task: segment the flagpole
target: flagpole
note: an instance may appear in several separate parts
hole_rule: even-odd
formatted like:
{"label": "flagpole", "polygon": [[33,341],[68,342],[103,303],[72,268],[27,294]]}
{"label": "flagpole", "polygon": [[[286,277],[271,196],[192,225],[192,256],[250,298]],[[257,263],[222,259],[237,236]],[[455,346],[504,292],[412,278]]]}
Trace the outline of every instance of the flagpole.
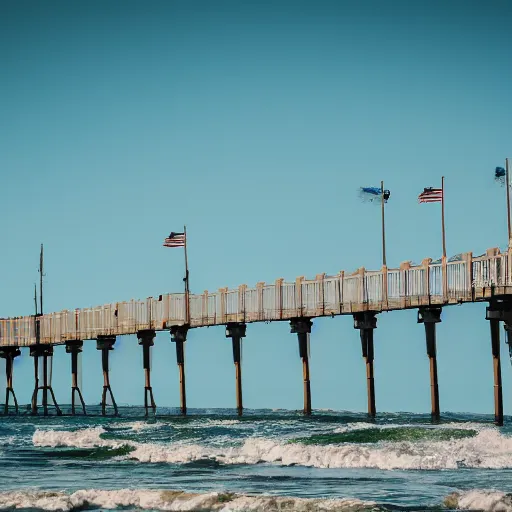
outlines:
{"label": "flagpole", "polygon": [[43,244],[41,244],[40,257],[40,270],[39,268],[40,274],[40,313],[42,316],[43,312]]}
{"label": "flagpole", "polygon": [[444,189],[444,177],[443,175],[441,183],[442,197],[442,233],[443,253],[443,257],[446,257],[446,250],[445,229],[445,210]]}
{"label": "flagpole", "polygon": [[507,212],[508,234],[508,247],[511,248],[511,243],[512,231],[511,224],[510,201],[510,192],[509,169],[509,160],[507,157],[505,162],[506,166],[506,190],[507,208]]}
{"label": "flagpole", "polygon": [[385,233],[385,212],[384,189],[384,183],[385,182],[381,181],[381,208],[382,216],[381,214],[382,220],[382,250],[383,266],[386,266],[386,256]]}
{"label": "flagpole", "polygon": [[185,241],[184,246],[185,268],[185,277],[184,281],[185,285],[185,309],[186,307],[185,314],[186,324],[190,324],[190,315],[189,292],[189,273],[188,266],[187,245],[186,226],[184,226],[184,235]]}

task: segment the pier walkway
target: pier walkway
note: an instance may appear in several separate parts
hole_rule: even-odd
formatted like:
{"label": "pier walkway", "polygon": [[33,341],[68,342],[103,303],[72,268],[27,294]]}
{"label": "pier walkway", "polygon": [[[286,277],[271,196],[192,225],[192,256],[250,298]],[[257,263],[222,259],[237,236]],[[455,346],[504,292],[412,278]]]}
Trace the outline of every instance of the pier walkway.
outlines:
{"label": "pier walkway", "polygon": [[[70,340],[97,339],[98,336],[135,334],[142,330],[164,330],[187,324],[192,328],[227,324],[233,322],[263,322],[349,314],[366,311],[381,312],[435,305],[439,306],[489,300],[493,297],[512,294],[511,272],[512,260],[508,253],[501,254],[499,249],[489,249],[483,256],[474,257],[469,252],[448,260],[433,262],[426,258],[420,265],[412,266],[409,262],[401,263],[400,268],[371,271],[361,268],[351,274],[343,271],[333,276],[318,274],[315,279],[297,278],[294,283],[278,279],[273,284],[259,283],[252,289],[243,284],[234,289],[222,288],[213,293],[189,294],[189,307],[184,293],[166,294],[141,300],[133,300],[80,309],[66,310],[45,314],[40,317],[40,343],[58,345]],[[0,320],[0,346],[30,346],[36,343],[34,315]]]}
{"label": "pier walkway", "polygon": [[71,355],[71,396],[72,414],[76,413],[75,400],[78,395],[81,410],[86,414],[86,408],[79,385],[79,358],[85,340],[96,340],[97,349],[102,352],[103,383],[102,412],[106,415],[108,395],[116,415],[117,409],[109,379],[109,352],[113,350],[117,336],[136,334],[143,351],[144,389],[144,403],[147,414],[156,408],[151,385],[150,351],[157,331],[169,330],[175,344],[180,386],[180,407],[182,414],[186,414],[185,357],[185,343],[189,329],[207,326],[226,325],[226,336],[232,340],[236,387],[236,406],[239,416],[243,411],[242,392],[241,341],[245,337],[247,323],[289,320],[292,333],[297,334],[303,369],[304,414],[312,414],[309,367],[309,341],[313,318],[326,316],[353,315],[355,329],[359,329],[363,357],[366,365],[368,412],[370,417],[375,417],[374,348],[373,338],[379,312],[418,308],[418,323],[424,323],[427,353],[430,363],[432,417],[436,422],[440,416],[436,346],[436,324],[440,322],[442,307],[469,302],[487,302],[486,319],[490,321],[491,347],[494,372],[494,398],[495,420],[500,426],[503,422],[503,408],[500,353],[500,321],[504,322],[510,349],[512,345],[512,265],[512,250],[502,253],[495,247],[475,258],[471,252],[437,261],[426,259],[418,266],[405,261],[399,268],[384,268],[372,271],[361,268],[351,273],[342,271],[335,275],[318,274],[313,280],[299,277],[292,283],[278,278],[273,284],[259,283],[253,288],[243,285],[234,289],[222,288],[213,293],[206,291],[201,294],[176,293],[85,308],[14,318],[0,319],[0,357],[6,360],[6,394],[4,414],[9,414],[9,399],[12,394],[16,413],[18,406],[13,387],[13,359],[21,355],[21,347],[30,347],[30,354],[34,359],[34,390],[32,398],[32,414],[38,414],[38,398],[41,394],[44,414],[48,414],[50,394],[56,411],[60,414],[51,385],[51,359],[54,345],[66,345],[66,352]]}

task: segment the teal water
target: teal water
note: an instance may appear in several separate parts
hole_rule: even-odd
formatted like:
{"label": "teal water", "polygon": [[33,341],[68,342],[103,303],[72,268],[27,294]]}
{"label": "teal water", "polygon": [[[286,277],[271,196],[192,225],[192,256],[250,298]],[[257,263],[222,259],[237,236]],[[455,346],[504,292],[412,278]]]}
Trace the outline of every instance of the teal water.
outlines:
{"label": "teal water", "polygon": [[261,410],[247,411],[240,420],[229,410],[192,410],[187,418],[177,416],[176,411],[159,409],[157,417],[144,419],[142,408],[121,408],[119,417],[102,417],[96,414],[86,416],[34,417],[27,414],[0,419],[0,509],[61,510],[83,509],[166,510],[323,510],[396,509],[421,510],[446,506],[485,510],[512,510],[509,497],[503,494],[512,491],[512,422],[508,418],[503,428],[493,427],[492,417],[445,414],[441,423],[434,426],[427,415],[397,414],[380,414],[376,421],[369,423],[366,415],[331,411],[316,411],[310,419],[298,412]]}

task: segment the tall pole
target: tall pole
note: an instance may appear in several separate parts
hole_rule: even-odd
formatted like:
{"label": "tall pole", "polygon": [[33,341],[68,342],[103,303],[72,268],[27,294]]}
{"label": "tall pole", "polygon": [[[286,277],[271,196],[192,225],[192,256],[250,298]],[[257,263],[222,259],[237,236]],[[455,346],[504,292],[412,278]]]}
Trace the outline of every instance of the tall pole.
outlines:
{"label": "tall pole", "polygon": [[386,266],[386,255],[385,234],[385,212],[384,189],[384,183],[385,182],[381,181],[381,201],[382,223],[382,248],[383,266]]}
{"label": "tall pole", "polygon": [[446,257],[446,250],[445,229],[445,208],[444,187],[444,177],[443,175],[441,183],[442,197],[441,204],[442,202],[442,233],[443,253],[443,257]]}
{"label": "tall pole", "polygon": [[40,257],[40,266],[39,270],[40,274],[40,313],[42,316],[43,312],[43,244],[41,244]]}
{"label": "tall pole", "polygon": [[185,267],[185,277],[184,281],[185,285],[185,316],[186,324],[190,324],[190,315],[189,292],[189,275],[188,264],[187,247],[187,243],[186,226],[184,226],[184,245]]}
{"label": "tall pole", "polygon": [[[32,396],[31,405],[31,414],[37,414],[37,397],[39,386],[38,357],[36,354],[34,357],[34,376],[35,380],[34,391]],[[34,333],[36,344],[39,344],[40,340],[40,334],[39,330],[40,326],[38,319],[38,311],[37,290],[37,286],[35,283],[34,290],[34,302],[35,306],[34,325]]]}
{"label": "tall pole", "polygon": [[508,246],[510,249],[511,243],[512,232],[511,223],[510,200],[510,192],[509,169],[509,160],[510,159],[506,158],[506,190],[507,208],[507,212],[508,234]]}

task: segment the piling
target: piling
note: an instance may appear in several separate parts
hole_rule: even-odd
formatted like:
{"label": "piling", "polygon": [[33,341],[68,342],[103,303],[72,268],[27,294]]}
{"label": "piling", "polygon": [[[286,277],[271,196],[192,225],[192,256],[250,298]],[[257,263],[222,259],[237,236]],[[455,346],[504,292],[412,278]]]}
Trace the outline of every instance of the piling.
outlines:
{"label": "piling", "polygon": [[83,346],[83,340],[70,340],[66,342],[66,353],[71,354],[71,372],[72,376],[71,393],[71,407],[72,415],[76,415],[76,394],[78,394],[84,416],[86,413],[86,406],[80,389],[78,383],[78,355],[82,352]]}
{"label": "piling", "polygon": [[242,417],[243,411],[242,388],[241,350],[242,337],[243,339],[246,334],[246,323],[228,323],[226,326],[226,337],[232,339],[233,357],[235,368],[235,373],[236,405],[238,415]]}
{"label": "piling", "polygon": [[367,388],[367,410],[369,418],[374,418],[376,414],[375,386],[374,381],[374,341],[373,332],[377,324],[376,313],[371,311],[354,313],[354,328],[359,330],[362,349],[362,355],[365,361],[366,368]]}
{"label": "piling", "polygon": [[[35,386],[32,397],[31,412],[34,416],[38,411],[38,393],[40,389],[42,392],[42,403],[44,416],[48,416],[48,392],[50,393],[57,415],[61,415],[62,413],[56,400],[51,384],[48,379],[48,358],[53,356],[53,345],[44,345],[38,344],[30,347],[30,354],[34,359]],[[40,386],[39,377],[39,357],[43,357],[43,384]]]}
{"label": "piling", "polygon": [[442,307],[421,307],[418,311],[418,323],[423,323],[425,327],[426,345],[426,349],[430,364],[430,376],[431,398],[431,416],[433,421],[437,422],[440,418],[439,393],[438,385],[437,362],[436,339],[436,324],[441,322],[441,317]]}
{"label": "piling", "polygon": [[184,345],[187,338],[188,329],[189,329],[188,325],[182,325],[180,326],[172,326],[170,331],[171,335],[171,341],[176,344],[176,355],[179,374],[180,390],[180,410],[182,415],[187,415],[186,394],[185,369],[185,364]]}
{"label": "piling", "polygon": [[156,411],[156,405],[154,400],[151,382],[151,353],[150,355],[151,348],[154,344],[154,339],[156,334],[154,330],[144,330],[138,331],[137,336],[139,341],[138,343],[142,346],[143,352],[143,366],[145,382],[144,393],[144,400],[145,416],[149,416],[149,406],[155,415]]}
{"label": "piling", "polygon": [[105,336],[98,336],[97,341],[97,349],[102,351],[102,367],[104,382],[101,402],[102,410],[102,415],[106,415],[106,405],[107,393],[109,393],[111,398],[115,416],[118,416],[118,408],[111,388],[109,376],[109,352],[114,349],[114,345],[116,341],[116,336],[107,335]]}
{"label": "piling", "polygon": [[[500,325],[499,320],[492,319],[490,320],[491,340],[491,345],[493,361],[494,391],[494,398],[495,420],[496,425],[501,426],[503,425],[503,407],[502,384],[501,371],[500,348]],[[507,339],[509,336],[509,330],[506,325],[507,333]]]}
{"label": "piling", "polygon": [[503,425],[503,406],[502,385],[501,370],[500,347],[500,321],[504,321],[507,334],[507,344],[510,340],[510,327],[512,324],[512,304],[507,300],[492,300],[486,310],[486,319],[490,321],[491,349],[493,360],[494,399],[495,424],[500,426]]}
{"label": "piling", "polygon": [[17,347],[0,347],[0,358],[6,359],[6,393],[4,409],[4,415],[8,415],[9,411],[9,401],[10,395],[12,395],[15,408],[15,412],[17,415],[19,411],[17,399],[13,387],[13,364],[14,358],[20,356],[22,351]]}
{"label": "piling", "polygon": [[309,342],[311,330],[313,323],[309,318],[296,318],[290,320],[291,333],[296,333],[298,338],[299,354],[302,360],[303,372],[303,386],[304,402],[303,411],[305,415],[311,415],[312,410],[311,403],[310,373],[309,368]]}

